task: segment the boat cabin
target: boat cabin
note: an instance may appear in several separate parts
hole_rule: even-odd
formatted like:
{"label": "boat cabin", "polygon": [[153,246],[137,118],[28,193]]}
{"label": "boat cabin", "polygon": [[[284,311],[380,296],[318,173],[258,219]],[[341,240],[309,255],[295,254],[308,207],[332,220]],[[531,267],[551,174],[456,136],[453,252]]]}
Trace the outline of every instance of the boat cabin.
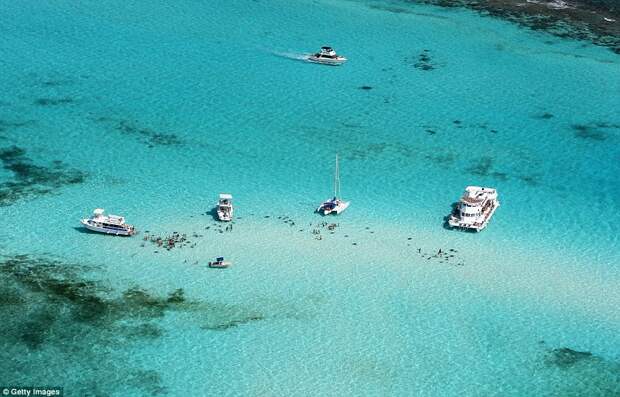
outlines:
{"label": "boat cabin", "polygon": [[317,57],[334,58],[338,57],[334,49],[328,46],[325,46],[321,47],[320,52],[316,54]]}
{"label": "boat cabin", "polygon": [[114,215],[104,215],[104,209],[98,208],[93,211],[93,215],[89,218],[81,220],[81,223],[88,229],[92,231],[103,233],[128,236],[134,234],[135,234],[135,228],[131,225],[125,223],[125,217]]}
{"label": "boat cabin", "polygon": [[484,228],[499,205],[497,197],[497,191],[492,188],[473,186],[467,186],[457,205],[449,219],[449,225],[455,227],[467,228],[479,231]]}
{"label": "boat cabin", "polygon": [[98,208],[93,211],[92,221],[100,223],[107,225],[116,226],[121,226],[125,225],[125,218],[121,216],[113,215],[104,215],[104,209]]}
{"label": "boat cabin", "polygon": [[222,206],[231,206],[232,204],[232,195],[230,194],[220,194],[219,197],[219,205]]}

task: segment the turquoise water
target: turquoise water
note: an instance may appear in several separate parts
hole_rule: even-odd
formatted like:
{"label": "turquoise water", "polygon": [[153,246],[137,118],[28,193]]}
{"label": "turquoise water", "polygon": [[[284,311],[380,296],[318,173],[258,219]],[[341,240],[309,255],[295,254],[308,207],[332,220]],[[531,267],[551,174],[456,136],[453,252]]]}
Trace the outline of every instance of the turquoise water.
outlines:
{"label": "turquoise water", "polygon": [[[620,393],[620,283],[618,239],[620,216],[620,72],[618,55],[587,43],[565,40],[467,12],[397,2],[333,1],[305,2],[164,3],[24,2],[3,5],[0,54],[0,200],[3,295],[4,343],[0,384],[58,384],[70,395],[294,395],[363,395],[478,396],[615,395]],[[497,187],[502,205],[483,234],[460,233],[443,228],[443,219],[468,183]],[[124,215],[142,231],[132,239],[113,238],[80,232],[78,219],[98,206]],[[311,213],[331,192],[334,154],[340,153],[343,196],[353,202],[343,216],[326,219]],[[208,213],[221,191],[235,196],[237,218],[232,231],[224,231]],[[297,58],[325,44],[332,45],[350,60],[340,69],[305,63]],[[168,251],[142,240],[146,234],[167,235],[175,231],[187,234],[191,244]],[[227,271],[207,270],[205,263],[220,254],[235,262]],[[322,225],[324,221],[339,223],[333,234]],[[166,297],[181,288],[184,299]],[[435,257],[440,248],[453,257]]]}

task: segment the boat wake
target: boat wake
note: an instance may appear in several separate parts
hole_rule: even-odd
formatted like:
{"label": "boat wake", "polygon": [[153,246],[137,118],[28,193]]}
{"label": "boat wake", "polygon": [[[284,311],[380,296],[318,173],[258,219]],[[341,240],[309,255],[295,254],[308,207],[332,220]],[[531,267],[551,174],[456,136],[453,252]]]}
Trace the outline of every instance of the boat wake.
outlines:
{"label": "boat wake", "polygon": [[307,61],[309,56],[308,54],[297,53],[291,52],[285,52],[271,51],[272,55],[283,58],[299,61]]}

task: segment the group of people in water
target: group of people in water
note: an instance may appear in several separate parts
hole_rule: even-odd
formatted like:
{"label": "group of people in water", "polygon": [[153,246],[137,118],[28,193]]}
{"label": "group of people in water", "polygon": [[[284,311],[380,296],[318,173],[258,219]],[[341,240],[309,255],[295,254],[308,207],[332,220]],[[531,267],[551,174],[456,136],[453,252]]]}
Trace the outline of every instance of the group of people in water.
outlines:
{"label": "group of people in water", "polygon": [[[326,228],[333,233],[333,232],[337,226],[338,228],[339,224],[334,223],[322,222],[316,225],[319,227],[314,228],[311,233],[313,234],[315,239],[317,240],[321,240],[323,239],[320,228]],[[312,227],[312,223],[310,223],[311,228]]]}
{"label": "group of people in water", "polygon": [[[176,247],[181,248],[189,245],[190,248],[194,248],[196,244],[190,241],[185,233],[174,232],[170,235],[162,237],[150,235],[148,231],[146,231],[142,241],[149,241],[156,245],[169,251]],[[200,235],[194,234],[194,237],[201,237]],[[142,243],[141,247],[145,247],[145,243]]]}

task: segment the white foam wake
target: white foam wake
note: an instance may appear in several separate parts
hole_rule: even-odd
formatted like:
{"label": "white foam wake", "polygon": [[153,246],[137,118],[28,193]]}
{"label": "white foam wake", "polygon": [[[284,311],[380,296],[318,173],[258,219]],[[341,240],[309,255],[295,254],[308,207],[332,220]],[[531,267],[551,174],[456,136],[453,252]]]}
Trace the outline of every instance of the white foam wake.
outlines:
{"label": "white foam wake", "polygon": [[271,51],[272,54],[276,56],[293,60],[303,61],[307,61],[309,55],[308,54],[289,52],[285,52]]}

